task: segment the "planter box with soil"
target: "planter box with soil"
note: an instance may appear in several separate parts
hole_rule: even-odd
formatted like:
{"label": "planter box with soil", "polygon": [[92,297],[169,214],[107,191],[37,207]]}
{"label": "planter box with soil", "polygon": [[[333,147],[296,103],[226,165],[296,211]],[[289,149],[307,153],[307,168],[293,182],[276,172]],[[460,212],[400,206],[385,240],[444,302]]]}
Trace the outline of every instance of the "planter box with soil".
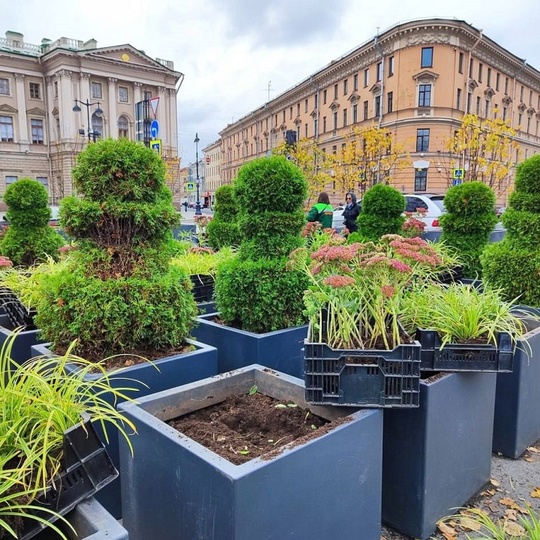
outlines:
{"label": "planter box with soil", "polygon": [[[137,426],[137,434],[130,437],[135,449],[133,457],[125,441],[120,440],[120,455],[123,509],[123,522],[133,540],[153,538],[192,538],[222,540],[261,538],[280,540],[291,537],[306,538],[313,540],[344,539],[380,540],[381,459],[382,449],[382,410],[355,410],[332,407],[309,407],[304,400],[304,387],[301,380],[255,365],[140,399],[138,403],[122,403],[119,408]],[[169,423],[188,414],[223,402],[232,396],[249,393],[255,386],[260,394],[291,404],[303,409],[303,419],[308,413],[335,422],[320,429],[321,436],[315,438],[311,435],[274,452],[237,465],[178,431]],[[240,445],[237,454],[247,450]]]}
{"label": "planter box with soil", "polygon": [[426,539],[435,531],[437,520],[454,512],[456,507],[462,506],[486,484],[490,478],[495,389],[497,373],[440,373],[420,382],[420,407],[416,409],[388,409],[384,411],[383,491],[382,506],[382,518],[384,523],[414,538]]}
{"label": "planter box with soil", "polygon": [[196,339],[218,348],[218,372],[222,373],[254,364],[259,364],[270,368],[303,379],[304,371],[303,343],[307,333],[307,325],[260,334],[246,331],[215,322],[219,319],[219,313],[207,313],[196,318],[198,323],[192,332]]}

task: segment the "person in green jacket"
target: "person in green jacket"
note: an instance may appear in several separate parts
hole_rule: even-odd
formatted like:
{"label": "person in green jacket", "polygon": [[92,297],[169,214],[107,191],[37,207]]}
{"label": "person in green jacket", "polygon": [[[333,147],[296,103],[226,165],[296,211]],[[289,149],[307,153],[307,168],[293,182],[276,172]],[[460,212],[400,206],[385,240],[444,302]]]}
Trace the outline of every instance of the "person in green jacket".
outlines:
{"label": "person in green jacket", "polygon": [[308,222],[320,222],[323,228],[332,228],[333,216],[333,209],[330,203],[328,194],[325,192],[321,192],[318,197],[317,203],[312,207],[307,216]]}

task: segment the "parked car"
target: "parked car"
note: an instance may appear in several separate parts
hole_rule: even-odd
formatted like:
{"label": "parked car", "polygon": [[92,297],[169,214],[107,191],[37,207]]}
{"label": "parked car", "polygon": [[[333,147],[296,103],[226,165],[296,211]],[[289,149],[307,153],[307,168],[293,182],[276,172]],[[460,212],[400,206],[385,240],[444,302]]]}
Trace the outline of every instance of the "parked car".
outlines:
{"label": "parked car", "polygon": [[426,193],[418,194],[415,193],[411,194],[405,194],[406,204],[405,211],[410,212],[414,212],[420,208],[426,211],[424,216],[417,218],[426,223],[425,231],[440,230],[439,220],[440,216],[446,211],[443,204],[444,199],[444,195],[440,194],[432,194]]}
{"label": "parked car", "polygon": [[339,232],[343,227],[344,218],[342,214],[343,213],[344,207],[340,205],[340,206],[336,207],[333,212],[333,217],[332,228]]}

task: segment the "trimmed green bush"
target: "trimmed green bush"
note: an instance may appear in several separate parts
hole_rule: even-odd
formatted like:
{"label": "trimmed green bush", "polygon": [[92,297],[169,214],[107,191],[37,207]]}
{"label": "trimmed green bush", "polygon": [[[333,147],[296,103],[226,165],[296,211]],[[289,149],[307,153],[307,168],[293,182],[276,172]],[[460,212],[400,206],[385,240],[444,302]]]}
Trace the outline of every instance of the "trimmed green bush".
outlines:
{"label": "trimmed green bush", "polygon": [[538,240],[540,233],[540,155],[535,155],[519,164],[516,171],[515,190],[510,196],[508,209],[503,213],[502,221],[507,231],[502,241],[488,245],[481,255],[484,282],[503,290],[506,301],[518,298],[519,303],[540,308],[540,254],[538,250]]}
{"label": "trimmed green bush", "polygon": [[449,189],[444,199],[444,205],[447,211],[440,217],[440,223],[443,230],[441,240],[448,246],[457,250],[463,262],[463,277],[472,278],[480,277],[482,273],[480,258],[481,253],[489,241],[489,237],[498,220],[495,211],[496,196],[489,186],[479,181],[474,181],[455,186]]}
{"label": "trimmed green bush", "polygon": [[51,217],[51,211],[48,205],[48,196],[46,188],[36,180],[29,178],[23,178],[8,186],[4,196],[4,200],[8,206],[7,218],[9,225],[0,243],[0,250],[1,254],[10,258],[14,265],[30,266],[39,262],[44,262],[49,256],[56,260],[59,256],[58,249],[65,244],[63,237],[48,224]]}
{"label": "trimmed green bush", "polygon": [[301,231],[305,222],[302,208],[307,192],[307,183],[299,168],[281,155],[253,160],[242,167],[234,184],[235,195],[238,203],[238,218],[241,241],[238,257],[218,266],[215,288],[216,302],[221,316],[226,323],[249,331],[261,333],[296,326],[305,322],[303,314],[303,293],[307,286],[307,277],[300,272],[287,269],[288,255],[294,249],[302,245]]}
{"label": "trimmed green bush", "polygon": [[401,234],[403,225],[405,218],[403,215],[406,203],[405,198],[398,190],[390,186],[382,184],[377,184],[366,191],[362,200],[362,211],[357,219],[359,237],[364,241],[378,241],[384,234]]}
{"label": "trimmed green bush", "polygon": [[238,223],[238,210],[234,192],[234,186],[227,184],[219,187],[215,193],[215,201],[213,219],[208,225],[206,231],[209,245],[216,250],[226,246],[238,246],[240,243],[240,231]]}
{"label": "trimmed green bush", "polygon": [[54,350],[63,351],[77,338],[75,353],[95,361],[118,353],[151,354],[181,346],[189,335],[197,309],[191,291],[191,283],[185,271],[169,264],[175,248],[171,228],[179,222],[171,194],[166,186],[164,164],[155,152],[139,143],[125,139],[113,140],[108,139],[89,145],[79,156],[73,174],[75,188],[80,197],[68,197],[61,203],[60,220],[65,229],[77,242],[78,248],[66,262],[67,266],[44,279],[42,298],[38,301],[36,322],[46,340],[51,341]]}

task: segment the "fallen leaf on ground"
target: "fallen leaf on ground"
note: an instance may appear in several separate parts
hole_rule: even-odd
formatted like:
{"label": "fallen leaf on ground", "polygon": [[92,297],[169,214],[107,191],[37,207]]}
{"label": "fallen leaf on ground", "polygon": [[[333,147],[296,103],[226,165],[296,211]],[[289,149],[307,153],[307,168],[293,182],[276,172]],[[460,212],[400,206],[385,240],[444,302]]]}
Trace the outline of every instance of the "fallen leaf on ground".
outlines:
{"label": "fallen leaf on ground", "polygon": [[457,535],[456,530],[445,523],[441,521],[437,522],[437,526],[439,530],[442,534],[446,540],[457,540]]}
{"label": "fallen leaf on ground", "polygon": [[538,453],[540,453],[540,449],[533,447],[528,447],[527,450],[531,452]]}
{"label": "fallen leaf on ground", "polygon": [[490,479],[490,482],[493,486],[498,487],[500,486],[500,482],[499,481],[494,479]]}
{"label": "fallen leaf on ground", "polygon": [[536,487],[531,493],[531,497],[536,498],[540,498],[540,487]]}
{"label": "fallen leaf on ground", "polygon": [[511,521],[509,521],[504,524],[504,529],[505,533],[511,536],[516,537],[523,537],[526,533],[525,529],[520,525],[518,523]]}
{"label": "fallen leaf on ground", "polygon": [[464,516],[460,521],[460,524],[464,529],[472,531],[480,531],[482,527],[482,525],[477,521],[468,517]]}
{"label": "fallen leaf on ground", "polygon": [[517,521],[518,517],[518,515],[515,509],[507,509],[505,513],[506,518],[510,520]]}
{"label": "fallen leaf on ground", "polygon": [[500,504],[510,507],[512,507],[517,504],[514,500],[508,497],[504,497],[506,498],[501,498],[499,501]]}

